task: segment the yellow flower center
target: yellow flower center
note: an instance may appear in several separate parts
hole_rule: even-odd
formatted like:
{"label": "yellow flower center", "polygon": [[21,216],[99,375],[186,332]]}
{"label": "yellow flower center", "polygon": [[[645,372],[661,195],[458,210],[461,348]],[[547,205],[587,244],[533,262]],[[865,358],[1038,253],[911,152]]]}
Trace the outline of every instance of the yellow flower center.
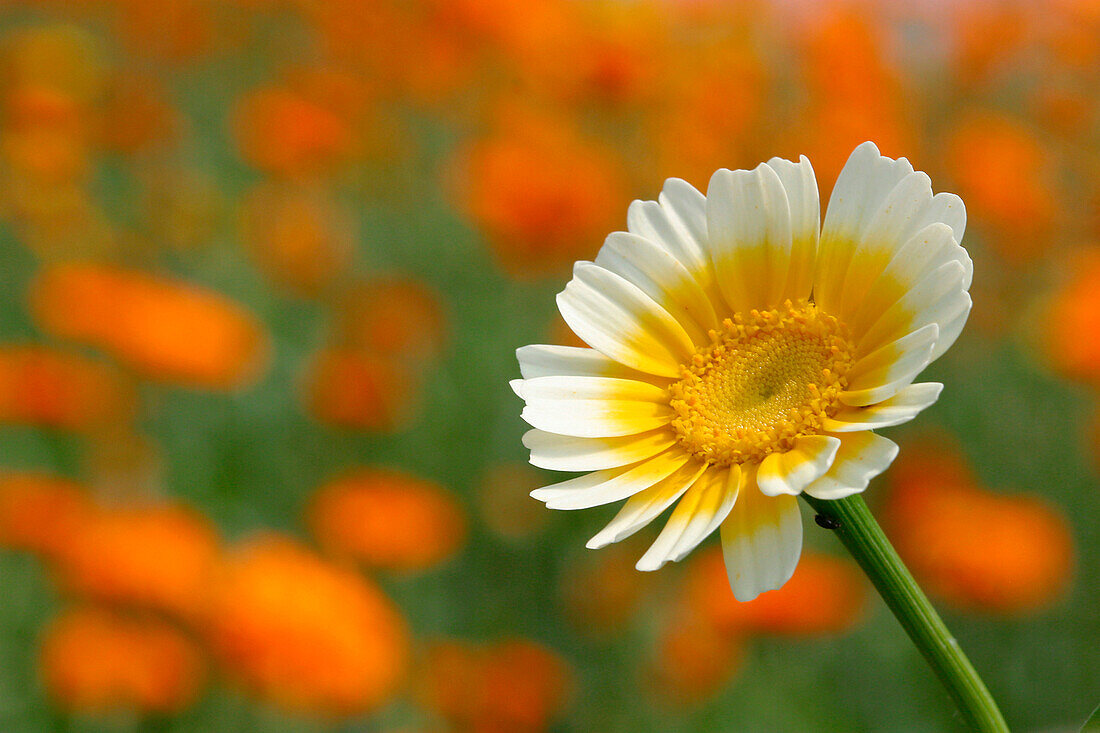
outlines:
{"label": "yellow flower center", "polygon": [[804,299],[777,309],[739,313],[723,322],[721,330],[709,332],[713,343],[697,351],[690,363],[683,366],[681,379],[670,387],[671,405],[678,415],[671,423],[682,446],[705,462],[723,465],[759,461],[772,452],[789,450],[797,436],[820,433],[825,418],[833,416],[839,408],[838,396],[847,386],[846,375],[853,362],[854,347],[845,325]]}

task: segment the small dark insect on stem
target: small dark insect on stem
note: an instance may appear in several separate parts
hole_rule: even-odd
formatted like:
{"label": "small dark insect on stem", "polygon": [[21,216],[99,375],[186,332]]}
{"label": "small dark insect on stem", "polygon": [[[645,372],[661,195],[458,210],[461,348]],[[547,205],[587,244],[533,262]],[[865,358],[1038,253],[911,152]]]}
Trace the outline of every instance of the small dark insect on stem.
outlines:
{"label": "small dark insect on stem", "polygon": [[833,517],[820,514],[816,514],[814,518],[817,524],[824,529],[833,530],[839,529],[842,525],[839,519]]}

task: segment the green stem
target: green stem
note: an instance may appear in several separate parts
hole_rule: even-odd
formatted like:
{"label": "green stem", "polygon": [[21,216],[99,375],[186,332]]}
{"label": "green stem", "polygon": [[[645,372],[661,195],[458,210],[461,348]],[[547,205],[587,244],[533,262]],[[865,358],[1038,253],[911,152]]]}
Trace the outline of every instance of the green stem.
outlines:
{"label": "green stem", "polygon": [[878,525],[861,496],[855,495],[840,500],[818,500],[803,494],[803,498],[822,518],[820,525],[833,527],[843,543],[866,573],[902,626],[945,686],[970,727],[976,731],[1007,732],[1008,728],[995,702],[975,670]]}

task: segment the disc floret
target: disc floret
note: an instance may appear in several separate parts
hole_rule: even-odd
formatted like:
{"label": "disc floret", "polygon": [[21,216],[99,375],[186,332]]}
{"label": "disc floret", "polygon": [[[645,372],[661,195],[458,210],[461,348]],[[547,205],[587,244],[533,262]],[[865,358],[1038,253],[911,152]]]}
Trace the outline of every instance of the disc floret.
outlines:
{"label": "disc floret", "polygon": [[786,301],[779,308],[735,313],[709,334],[712,343],[698,350],[687,364],[682,365],[680,380],[670,386],[670,403],[677,415],[671,423],[683,448],[711,464],[728,465],[760,461],[769,453],[789,450],[798,436],[820,433],[825,419],[840,410],[839,396],[848,386],[847,375],[853,363],[854,347],[846,326],[805,299]]}

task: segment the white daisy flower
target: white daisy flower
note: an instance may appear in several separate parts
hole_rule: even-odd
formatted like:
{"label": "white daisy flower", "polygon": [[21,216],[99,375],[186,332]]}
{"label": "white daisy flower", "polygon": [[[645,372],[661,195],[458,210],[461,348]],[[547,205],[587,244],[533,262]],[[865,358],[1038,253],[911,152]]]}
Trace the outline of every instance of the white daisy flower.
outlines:
{"label": "white daisy flower", "polygon": [[929,177],[904,159],[887,159],[870,141],[855,149],[840,175],[821,226],[818,190],[810,162],[773,159],[751,171],[720,170],[711,177],[706,197],[682,180],[668,179],[658,201],[635,201],[628,210],[628,231],[610,234],[594,262],[579,262],[557,302],[565,322],[590,348],[532,344],[517,350],[522,376],[512,386],[526,404],[521,416],[534,428],[523,437],[533,464],[546,469],[589,473],[531,492],[552,509],[582,509],[626,500],[616,517],[587,544],[595,549],[628,537],[675,505],[662,531],[636,567],[654,571],[670,560],[680,560],[719,526],[730,583],[736,597],[744,601],[784,584],[791,577],[801,552],[802,532],[797,495],[834,500],[860,492],[895,459],[898,445],[873,431],[910,420],[939,397],[941,383],[913,383],[916,376],[954,342],[969,315],[972,261],[960,244],[965,224],[965,206],[953,193],[933,194]]}

